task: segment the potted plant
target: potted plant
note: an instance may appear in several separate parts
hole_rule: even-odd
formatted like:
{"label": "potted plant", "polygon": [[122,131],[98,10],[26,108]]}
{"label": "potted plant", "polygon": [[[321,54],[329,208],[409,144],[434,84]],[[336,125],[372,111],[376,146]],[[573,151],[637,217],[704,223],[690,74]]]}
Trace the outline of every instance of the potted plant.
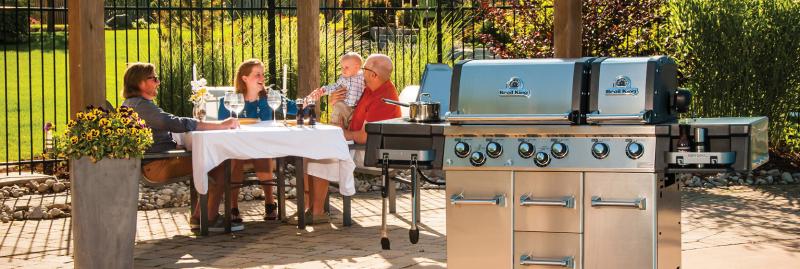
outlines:
{"label": "potted plant", "polygon": [[152,132],[133,109],[123,106],[116,110],[107,110],[90,106],[86,111],[77,113],[75,120],[70,120],[66,131],[55,139],[55,154],[62,158],[68,158],[71,184],[72,224],[75,268],[133,268],[133,251],[136,229],[136,218],[138,198],[138,182],[141,176],[141,158],[146,150],[153,143]]}

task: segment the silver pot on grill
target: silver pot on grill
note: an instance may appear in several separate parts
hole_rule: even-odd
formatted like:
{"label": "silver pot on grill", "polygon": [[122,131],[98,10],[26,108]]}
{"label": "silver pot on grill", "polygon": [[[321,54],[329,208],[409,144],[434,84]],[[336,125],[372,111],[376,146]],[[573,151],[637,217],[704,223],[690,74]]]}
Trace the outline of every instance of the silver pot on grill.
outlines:
{"label": "silver pot on grill", "polygon": [[420,96],[420,101],[414,102],[405,103],[384,98],[383,100],[385,103],[392,104],[409,108],[409,121],[416,122],[440,122],[441,120],[439,115],[440,107],[440,102],[433,102],[429,93],[422,93]]}

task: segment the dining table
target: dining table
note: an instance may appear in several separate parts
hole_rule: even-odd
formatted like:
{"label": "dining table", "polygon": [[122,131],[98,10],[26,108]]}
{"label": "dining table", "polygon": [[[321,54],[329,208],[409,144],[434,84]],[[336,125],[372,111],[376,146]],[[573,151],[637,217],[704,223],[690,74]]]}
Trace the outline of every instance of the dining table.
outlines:
{"label": "dining table", "polygon": [[[305,207],[304,195],[304,175],[306,174],[338,183],[340,195],[347,196],[355,195],[354,177],[353,172],[356,166],[351,155],[342,129],[336,126],[322,124],[298,126],[277,121],[262,121],[251,124],[242,124],[238,129],[197,131],[173,135],[176,141],[192,153],[193,185],[200,197],[201,217],[200,221],[201,235],[208,235],[207,197],[209,186],[208,172],[220,165],[224,165],[226,170],[224,182],[225,190],[225,216],[226,232],[230,232],[231,200],[230,189],[231,183],[230,160],[240,160],[270,158],[295,158],[296,194],[298,212]],[[278,196],[280,219],[285,219],[285,204],[282,197],[283,191],[279,189]],[[305,228],[305,214],[298,214],[298,228]],[[284,184],[283,174],[279,169],[277,187],[282,188]]]}

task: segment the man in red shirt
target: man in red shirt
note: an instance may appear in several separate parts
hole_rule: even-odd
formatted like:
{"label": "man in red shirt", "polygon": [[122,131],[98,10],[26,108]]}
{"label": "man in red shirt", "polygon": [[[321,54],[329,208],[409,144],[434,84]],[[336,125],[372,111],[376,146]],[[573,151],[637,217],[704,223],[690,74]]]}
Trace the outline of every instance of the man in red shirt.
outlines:
{"label": "man in red shirt", "polygon": [[[373,54],[368,57],[363,66],[365,83],[366,87],[362,96],[355,108],[348,129],[344,130],[344,135],[347,140],[352,140],[359,144],[365,144],[367,137],[364,126],[367,122],[371,122],[402,117],[398,106],[385,103],[381,100],[385,98],[398,101],[398,94],[396,88],[390,80],[393,67],[391,58],[382,54]],[[306,201],[307,206],[311,205],[312,212],[305,212],[306,216],[313,215],[313,224],[329,222],[329,218],[324,212],[324,203],[328,187],[327,180],[308,175],[306,176],[313,181],[314,197],[310,196],[306,188],[306,198],[311,200],[311,204]],[[329,103],[333,104],[344,98],[346,90],[340,90],[333,93]],[[304,184],[308,188],[309,184]]]}
{"label": "man in red shirt", "polygon": [[362,144],[366,143],[367,134],[364,129],[365,122],[371,122],[401,117],[401,113],[399,107],[395,105],[385,103],[381,100],[385,98],[397,101],[398,97],[397,91],[390,79],[393,67],[391,59],[387,56],[382,54],[373,54],[368,57],[363,67],[365,83],[366,88],[353,113],[348,130],[344,130],[345,137],[349,140],[353,140],[357,143]]}

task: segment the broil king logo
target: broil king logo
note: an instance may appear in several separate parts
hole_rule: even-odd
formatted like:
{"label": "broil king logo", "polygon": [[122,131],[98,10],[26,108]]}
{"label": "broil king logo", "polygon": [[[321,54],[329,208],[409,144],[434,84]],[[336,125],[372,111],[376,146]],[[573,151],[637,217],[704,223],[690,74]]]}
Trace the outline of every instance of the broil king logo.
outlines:
{"label": "broil king logo", "polygon": [[504,97],[530,97],[530,90],[524,88],[523,82],[520,78],[516,77],[512,77],[508,82],[506,82],[505,88],[499,90],[499,96]]}
{"label": "broil king logo", "polygon": [[612,86],[612,87],[605,90],[605,95],[609,96],[626,95],[636,96],[639,92],[639,88],[633,88],[631,84],[631,79],[626,76],[618,76]]}

